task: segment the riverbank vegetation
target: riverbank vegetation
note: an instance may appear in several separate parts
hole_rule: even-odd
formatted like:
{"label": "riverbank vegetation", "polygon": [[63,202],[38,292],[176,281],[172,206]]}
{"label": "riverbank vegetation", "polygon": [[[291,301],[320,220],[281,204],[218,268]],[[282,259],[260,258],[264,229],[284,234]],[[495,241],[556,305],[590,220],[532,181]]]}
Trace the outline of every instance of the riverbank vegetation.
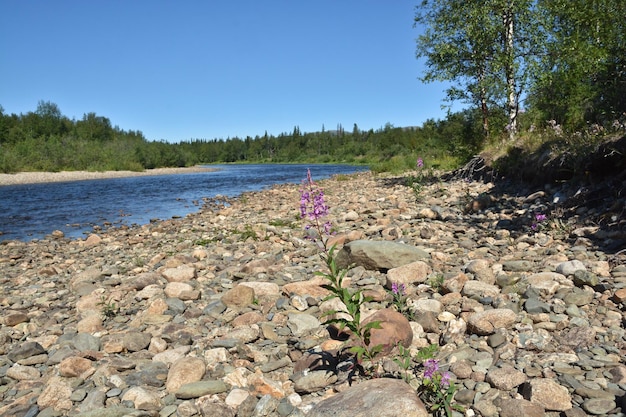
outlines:
{"label": "riverbank vegetation", "polygon": [[322,130],[318,132],[301,132],[298,126],[288,133],[241,138],[213,139],[192,139],[174,143],[150,141],[139,131],[126,131],[114,126],[108,118],[91,113],[85,114],[81,120],[73,120],[63,115],[57,105],[50,102],[40,101],[35,111],[20,115],[0,113],[0,172],[82,170],[98,171],[109,170],[140,170],[153,168],[190,166],[202,163],[290,163],[305,162],[366,164],[384,170],[391,168],[406,169],[414,166],[418,154],[436,166],[447,169],[455,166],[480,149],[481,135],[473,113],[469,111],[450,115],[446,120],[429,120],[419,127],[395,127],[389,124],[375,130],[362,130],[355,124],[349,131],[340,125],[334,130]]}
{"label": "riverbank vegetation", "polygon": [[[35,110],[24,114],[6,114],[0,105],[0,172],[80,170],[140,170],[161,167],[179,167],[207,163],[272,163],[301,162],[366,164],[374,171],[402,171],[415,168],[416,159],[420,157],[428,168],[452,169],[463,165],[479,152],[500,163],[498,168],[515,172],[528,167],[527,157],[536,152],[540,155],[555,153],[567,154],[573,169],[582,169],[579,161],[600,145],[625,135],[626,112],[626,4],[622,0],[520,1],[491,0],[487,2],[466,2],[459,0],[443,0],[435,2],[424,1],[416,8],[415,21],[423,30],[417,39],[416,55],[425,59],[426,68],[421,81],[448,81],[451,86],[447,91],[448,100],[466,102],[468,109],[450,114],[443,120],[429,119],[419,126],[395,126],[388,124],[377,129],[364,130],[356,125],[328,130],[322,126],[318,132],[302,132],[297,125],[291,131],[276,135],[259,132],[255,137],[192,138],[173,143],[145,138],[141,131],[126,131],[112,124],[107,117],[86,112],[80,120],[65,117],[57,105],[49,101],[40,101]],[[532,165],[530,171],[541,171],[541,165]]]}

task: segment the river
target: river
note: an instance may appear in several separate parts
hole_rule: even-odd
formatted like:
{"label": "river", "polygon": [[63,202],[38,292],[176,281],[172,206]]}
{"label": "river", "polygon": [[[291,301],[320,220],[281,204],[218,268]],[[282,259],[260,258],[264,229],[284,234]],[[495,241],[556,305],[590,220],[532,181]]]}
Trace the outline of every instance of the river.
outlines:
{"label": "river", "polygon": [[41,238],[56,230],[64,231],[65,237],[77,238],[94,231],[94,226],[146,224],[155,219],[163,220],[186,215],[200,210],[204,198],[211,198],[219,195],[234,197],[249,191],[258,191],[276,184],[299,183],[306,177],[306,169],[310,168],[314,181],[338,174],[347,174],[367,170],[367,167],[344,165],[257,164],[253,165],[210,165],[215,171],[192,172],[181,174],[131,177],[51,183],[0,186],[0,240],[18,240],[27,241]]}

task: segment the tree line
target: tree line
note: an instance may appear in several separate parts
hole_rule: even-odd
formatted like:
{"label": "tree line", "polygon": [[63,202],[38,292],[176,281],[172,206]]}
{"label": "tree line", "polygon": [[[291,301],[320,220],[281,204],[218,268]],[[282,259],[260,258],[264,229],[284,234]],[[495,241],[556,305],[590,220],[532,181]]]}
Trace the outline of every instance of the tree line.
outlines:
{"label": "tree line", "polygon": [[6,114],[0,105],[0,172],[82,170],[100,171],[107,170],[140,170],[161,167],[180,167],[206,163],[295,163],[299,162],[340,163],[375,165],[384,171],[386,166],[403,169],[413,167],[417,156],[432,161],[431,165],[444,164],[447,168],[457,165],[480,148],[482,137],[475,115],[470,110],[449,115],[445,120],[427,120],[422,126],[398,127],[388,124],[378,129],[361,130],[355,123],[350,131],[339,124],[336,130],[327,130],[322,126],[319,132],[302,132],[297,125],[289,132],[273,135],[266,133],[254,137],[218,139],[189,139],[174,143],[147,140],[141,131],[125,130],[113,125],[108,118],[87,112],[80,120],[66,118],[55,103],[41,100],[38,104],[36,110],[25,114]]}

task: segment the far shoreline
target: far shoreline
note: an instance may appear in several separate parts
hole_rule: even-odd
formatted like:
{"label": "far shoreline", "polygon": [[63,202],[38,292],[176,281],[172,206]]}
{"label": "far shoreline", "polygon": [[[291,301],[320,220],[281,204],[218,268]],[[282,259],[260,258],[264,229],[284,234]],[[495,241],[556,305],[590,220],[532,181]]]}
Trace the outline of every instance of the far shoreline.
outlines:
{"label": "far shoreline", "polygon": [[11,185],[22,185],[44,183],[64,182],[90,180],[145,176],[166,175],[217,171],[218,168],[206,166],[195,166],[191,167],[161,168],[150,169],[142,171],[71,171],[49,172],[20,172],[12,174],[0,173],[0,187]]}

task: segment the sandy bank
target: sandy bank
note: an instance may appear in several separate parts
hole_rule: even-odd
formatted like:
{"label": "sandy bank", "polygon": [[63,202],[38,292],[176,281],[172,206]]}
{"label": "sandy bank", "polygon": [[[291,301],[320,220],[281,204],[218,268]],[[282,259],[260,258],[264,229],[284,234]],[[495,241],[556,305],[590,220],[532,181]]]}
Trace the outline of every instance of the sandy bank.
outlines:
{"label": "sandy bank", "polygon": [[88,180],[139,176],[162,175],[212,171],[216,170],[216,168],[197,166],[192,167],[176,168],[160,168],[141,171],[105,171],[99,172],[81,171],[43,172],[21,172],[13,174],[8,174],[0,173],[0,186],[11,185],[57,182]]}

